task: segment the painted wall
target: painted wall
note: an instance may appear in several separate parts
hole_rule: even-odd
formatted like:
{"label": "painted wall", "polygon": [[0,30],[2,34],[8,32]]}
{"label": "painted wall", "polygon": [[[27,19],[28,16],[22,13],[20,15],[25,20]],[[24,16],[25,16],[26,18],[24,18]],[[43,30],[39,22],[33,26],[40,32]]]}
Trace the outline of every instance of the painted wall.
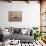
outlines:
{"label": "painted wall", "polygon": [[[23,1],[24,2],[20,1],[19,2],[17,1],[14,2],[14,1],[11,3],[0,1],[0,26],[7,27],[5,26],[10,27],[23,27],[21,28],[26,27],[30,27],[31,28],[33,26],[40,26],[40,4],[37,2],[30,2],[28,5],[27,3]],[[22,11],[22,22],[9,22],[8,19],[8,11]]]}

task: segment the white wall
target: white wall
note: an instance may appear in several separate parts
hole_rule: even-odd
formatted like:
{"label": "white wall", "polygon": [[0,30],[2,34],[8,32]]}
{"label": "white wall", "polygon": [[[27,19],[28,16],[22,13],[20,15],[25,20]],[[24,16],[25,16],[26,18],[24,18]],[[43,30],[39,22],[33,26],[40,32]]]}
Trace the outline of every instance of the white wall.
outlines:
{"label": "white wall", "polygon": [[[29,27],[36,26],[40,26],[40,4],[39,3],[34,1],[35,2],[31,2],[28,4],[25,2],[20,2],[14,1],[16,2],[13,1],[12,3],[4,2],[0,1],[0,26],[6,27],[5,26],[9,27],[13,26],[11,27]],[[22,22],[9,22],[8,19],[8,11],[22,11]]]}

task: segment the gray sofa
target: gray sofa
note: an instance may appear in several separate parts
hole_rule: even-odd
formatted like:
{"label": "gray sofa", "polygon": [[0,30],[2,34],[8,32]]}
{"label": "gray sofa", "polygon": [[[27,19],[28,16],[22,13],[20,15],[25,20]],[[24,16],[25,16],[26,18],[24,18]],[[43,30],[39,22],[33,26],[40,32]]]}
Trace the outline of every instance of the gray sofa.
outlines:
{"label": "gray sofa", "polygon": [[[27,29],[25,28],[9,28],[9,32],[12,33],[8,36],[6,37],[5,35],[5,39],[9,39],[10,37],[10,40],[16,39],[14,40],[20,40],[21,43],[28,43],[33,42],[34,38],[32,35],[28,35],[28,33],[24,34],[24,36],[21,32],[21,29]],[[29,33],[32,34],[32,31]]]}
{"label": "gray sofa", "polygon": [[33,36],[25,35],[23,35],[15,33],[15,34],[12,35],[12,34],[8,37],[12,40],[13,39],[18,40],[20,40],[21,43],[28,43],[33,42],[34,39]]}

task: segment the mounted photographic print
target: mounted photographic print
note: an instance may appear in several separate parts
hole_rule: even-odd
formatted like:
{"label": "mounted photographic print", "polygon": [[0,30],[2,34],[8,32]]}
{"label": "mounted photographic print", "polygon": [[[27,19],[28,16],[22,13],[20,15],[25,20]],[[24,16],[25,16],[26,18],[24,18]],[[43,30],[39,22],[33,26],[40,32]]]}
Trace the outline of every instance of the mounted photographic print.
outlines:
{"label": "mounted photographic print", "polygon": [[9,11],[8,13],[8,17],[9,21],[22,21],[22,11]]}

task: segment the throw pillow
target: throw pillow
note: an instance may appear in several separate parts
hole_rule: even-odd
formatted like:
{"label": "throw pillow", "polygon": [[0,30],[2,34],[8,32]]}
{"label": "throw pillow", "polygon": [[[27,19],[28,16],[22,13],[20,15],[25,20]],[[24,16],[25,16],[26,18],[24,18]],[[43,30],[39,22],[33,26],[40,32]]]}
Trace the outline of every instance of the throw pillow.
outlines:
{"label": "throw pillow", "polygon": [[21,29],[21,33],[24,35],[27,31],[27,29]]}
{"label": "throw pillow", "polygon": [[14,33],[20,33],[21,29],[22,28],[15,28],[14,31]]}

